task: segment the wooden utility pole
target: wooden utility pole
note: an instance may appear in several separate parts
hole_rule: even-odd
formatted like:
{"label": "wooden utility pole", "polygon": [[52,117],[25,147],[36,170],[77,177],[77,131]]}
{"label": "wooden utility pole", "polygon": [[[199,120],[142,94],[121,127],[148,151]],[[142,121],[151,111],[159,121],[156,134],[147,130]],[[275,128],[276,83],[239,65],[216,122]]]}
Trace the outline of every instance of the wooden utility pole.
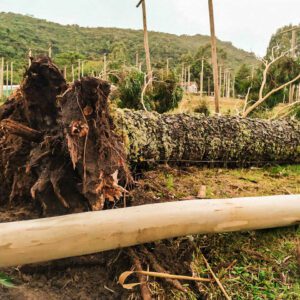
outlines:
{"label": "wooden utility pole", "polygon": [[200,82],[200,95],[202,99],[203,96],[203,87],[204,71],[204,58],[202,58],[201,67]]}
{"label": "wooden utility pole", "polygon": [[13,79],[14,73],[13,62],[11,62],[11,80],[10,78],[11,82],[11,92],[13,92]]}
{"label": "wooden utility pole", "polygon": [[146,65],[147,69],[148,81],[150,81],[150,84],[149,84],[151,87],[152,77],[153,76],[152,73],[151,62],[149,46],[148,32],[147,25],[147,18],[146,5],[145,1],[147,0],[142,0],[137,4],[137,8],[142,4],[143,21],[144,39],[144,44],[146,59]]}
{"label": "wooden utility pole", "polygon": [[217,52],[216,37],[215,32],[214,15],[213,4],[213,0],[208,0],[209,10],[210,22],[211,40],[212,60],[213,67],[214,87],[215,107],[215,112],[218,113],[220,112],[219,103],[219,86],[218,71]]}
{"label": "wooden utility pole", "polygon": [[2,99],[4,95],[3,91],[4,93],[4,59],[2,56],[1,61],[0,77],[0,99]]}

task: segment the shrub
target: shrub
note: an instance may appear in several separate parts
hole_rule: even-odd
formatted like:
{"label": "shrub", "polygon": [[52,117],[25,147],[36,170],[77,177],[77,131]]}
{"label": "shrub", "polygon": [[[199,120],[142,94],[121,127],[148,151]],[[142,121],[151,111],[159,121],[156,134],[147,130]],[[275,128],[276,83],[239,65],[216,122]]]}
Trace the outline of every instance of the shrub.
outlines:
{"label": "shrub", "polygon": [[[117,89],[116,93],[111,98],[117,103],[120,108],[141,109],[143,108],[141,102],[141,96],[144,85],[144,75],[145,74],[134,68],[129,69],[125,69],[118,74],[116,82]],[[154,80],[152,87],[152,89],[148,88],[144,96],[144,101],[145,107],[149,110],[154,110],[160,113],[163,113],[177,107],[179,102],[183,96],[183,90],[178,86],[173,74],[165,81]]]}
{"label": "shrub", "polygon": [[201,100],[200,104],[199,105],[195,110],[196,113],[200,113],[206,115],[204,116],[209,116],[210,114],[209,106],[206,100]]}

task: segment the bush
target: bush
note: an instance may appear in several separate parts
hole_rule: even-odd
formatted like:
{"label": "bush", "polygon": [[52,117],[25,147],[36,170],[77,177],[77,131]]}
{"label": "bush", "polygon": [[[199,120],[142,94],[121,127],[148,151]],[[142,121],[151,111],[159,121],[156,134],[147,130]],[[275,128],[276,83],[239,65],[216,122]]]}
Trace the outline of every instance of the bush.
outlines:
{"label": "bush", "polygon": [[142,90],[144,82],[144,74],[140,72],[136,69],[126,69],[121,72],[118,77],[115,83],[117,87],[117,93],[112,97],[117,103],[120,108],[142,109],[141,100],[140,102]]}
{"label": "bush", "polygon": [[206,100],[201,100],[200,104],[199,105],[195,110],[196,113],[200,113],[206,115],[204,116],[209,116],[210,114],[209,106]]}
{"label": "bush", "polygon": [[[143,109],[141,102],[141,96],[144,85],[144,75],[145,74],[134,68],[129,69],[125,69],[116,77],[118,78],[115,83],[117,87],[117,91],[112,98],[120,108],[139,109]],[[179,102],[183,96],[183,91],[178,85],[173,75],[170,75],[168,79],[164,81],[154,81],[153,84],[152,89],[148,88],[144,96],[144,101],[145,107],[149,110],[154,110],[160,113],[166,112],[177,107]]]}
{"label": "bush", "polygon": [[154,81],[153,90],[154,91],[150,91],[147,95],[148,102],[149,102],[154,110],[160,113],[163,113],[178,107],[179,102],[182,100],[183,94],[183,90],[177,84],[175,79],[170,78],[165,81],[155,82]]}

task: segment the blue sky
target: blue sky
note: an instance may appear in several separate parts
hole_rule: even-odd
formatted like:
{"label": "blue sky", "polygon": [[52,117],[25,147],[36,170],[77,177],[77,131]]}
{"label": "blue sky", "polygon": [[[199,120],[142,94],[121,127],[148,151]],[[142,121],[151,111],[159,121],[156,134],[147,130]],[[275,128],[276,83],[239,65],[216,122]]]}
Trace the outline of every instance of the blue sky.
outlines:
{"label": "blue sky", "polygon": [[[254,52],[259,55],[264,55],[268,43],[271,35],[279,27],[283,25],[300,23],[300,0],[214,0],[215,7],[216,27],[217,34],[220,39],[231,42],[237,47]],[[98,26],[140,29],[142,27],[141,10],[134,7],[139,0],[29,0],[0,0],[0,11],[8,11],[25,14],[30,14],[34,16],[63,24],[78,24],[82,26],[96,27]],[[149,30],[167,32],[177,34],[209,34],[207,0],[147,0]]]}

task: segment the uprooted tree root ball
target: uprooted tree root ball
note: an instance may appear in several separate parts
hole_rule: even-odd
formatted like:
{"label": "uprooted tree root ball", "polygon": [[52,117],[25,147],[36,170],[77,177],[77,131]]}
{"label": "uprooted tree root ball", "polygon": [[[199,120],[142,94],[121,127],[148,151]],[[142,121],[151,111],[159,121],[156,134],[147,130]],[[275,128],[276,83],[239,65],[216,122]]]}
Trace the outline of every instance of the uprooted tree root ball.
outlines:
{"label": "uprooted tree root ball", "polygon": [[106,82],[93,78],[84,78],[71,86],[67,85],[59,69],[53,64],[49,58],[41,57],[34,60],[26,73],[25,78],[21,86],[0,109],[1,131],[0,189],[2,202],[9,201],[10,203],[27,200],[38,200],[43,210],[43,215],[53,215],[91,210],[98,210],[103,209],[105,205],[120,199],[126,188],[132,181],[129,170],[126,165],[126,157],[122,141],[114,132],[115,128],[108,110],[108,96],[110,92],[110,87]]}

